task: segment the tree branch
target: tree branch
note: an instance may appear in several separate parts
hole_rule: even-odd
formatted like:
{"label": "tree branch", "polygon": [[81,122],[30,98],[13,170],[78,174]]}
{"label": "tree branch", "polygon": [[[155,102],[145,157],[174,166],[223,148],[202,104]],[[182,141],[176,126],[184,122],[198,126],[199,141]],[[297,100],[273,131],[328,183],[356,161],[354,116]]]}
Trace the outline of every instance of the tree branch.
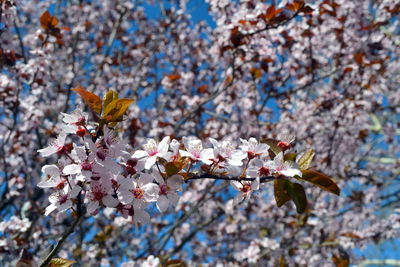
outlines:
{"label": "tree branch", "polygon": [[[228,181],[253,181],[257,179],[257,178],[246,178],[236,177],[222,176],[210,174],[202,174],[200,175],[196,175],[185,180],[185,182],[188,182],[189,180],[204,179],[227,180]],[[260,179],[260,183],[264,183],[269,182],[274,180],[276,178],[273,176],[264,176],[259,178]]]}

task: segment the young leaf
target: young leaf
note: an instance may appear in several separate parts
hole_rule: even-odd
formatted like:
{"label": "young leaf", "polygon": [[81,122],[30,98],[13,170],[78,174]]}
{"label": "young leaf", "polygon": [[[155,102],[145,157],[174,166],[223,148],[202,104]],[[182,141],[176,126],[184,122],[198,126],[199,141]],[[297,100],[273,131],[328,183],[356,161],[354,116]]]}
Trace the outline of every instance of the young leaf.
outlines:
{"label": "young leaf", "polygon": [[269,138],[267,139],[262,140],[262,142],[268,144],[270,148],[275,155],[278,155],[281,151],[282,153],[282,149],[277,145],[279,142],[278,140],[270,139]]}
{"label": "young leaf", "polygon": [[304,180],[313,184],[319,187],[324,190],[337,195],[340,195],[340,190],[339,188],[333,180],[329,177],[321,173],[311,170],[301,170],[302,172],[302,177],[298,179]]}
{"label": "young leaf", "polygon": [[302,213],[306,210],[307,206],[307,198],[304,189],[302,185],[297,183],[293,183],[289,181],[288,182],[288,192],[291,198],[295,204],[297,212],[300,214]]}
{"label": "young leaf", "polygon": [[281,178],[279,178],[274,180],[274,194],[276,202],[278,207],[280,207],[286,203],[287,201],[291,200],[291,198],[288,191],[287,184],[289,182],[287,179]]}
{"label": "young leaf", "polygon": [[108,104],[112,102],[114,100],[118,99],[118,93],[112,90],[109,90],[105,95],[103,98],[103,107],[104,113],[107,109]]}
{"label": "young leaf", "polygon": [[55,16],[51,16],[49,12],[47,11],[46,11],[41,15],[40,19],[40,23],[42,28],[46,31],[48,31],[55,28],[57,26],[58,22],[57,18]]}
{"label": "young leaf", "polygon": [[286,153],[284,156],[284,160],[287,161],[295,161],[296,157],[296,153]]}
{"label": "young leaf", "polygon": [[99,96],[96,95],[86,90],[81,87],[76,87],[78,88],[73,88],[72,90],[79,94],[84,101],[89,107],[91,110],[98,114],[100,114],[102,109],[102,102]]}
{"label": "young leaf", "polygon": [[75,261],[62,258],[53,258],[50,262],[48,266],[49,267],[69,267],[73,265],[73,264],[77,262]]}
{"label": "young leaf", "polygon": [[107,106],[105,112],[104,110],[103,118],[110,122],[115,122],[119,120],[134,101],[135,100],[123,98],[111,101]]}
{"label": "young leaf", "polygon": [[314,157],[315,153],[313,149],[309,149],[301,155],[301,156],[297,161],[299,168],[299,169],[304,170],[302,169],[307,169],[310,165]]}
{"label": "young leaf", "polygon": [[168,177],[172,176],[173,175],[177,174],[186,166],[186,162],[184,160],[180,160],[180,161],[169,162],[165,165],[165,169]]}

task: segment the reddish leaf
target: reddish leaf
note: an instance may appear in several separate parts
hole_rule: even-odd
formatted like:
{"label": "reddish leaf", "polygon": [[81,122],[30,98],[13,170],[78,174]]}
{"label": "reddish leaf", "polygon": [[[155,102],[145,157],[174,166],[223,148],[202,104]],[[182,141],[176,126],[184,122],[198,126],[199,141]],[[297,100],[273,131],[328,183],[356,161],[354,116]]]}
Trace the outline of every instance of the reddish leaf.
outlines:
{"label": "reddish leaf", "polygon": [[297,12],[298,10],[304,6],[304,2],[302,1],[295,1],[292,3],[288,3],[286,6],[286,8],[293,12]]}
{"label": "reddish leaf", "polygon": [[299,214],[304,213],[307,207],[307,198],[303,186],[297,183],[293,183],[289,181],[287,181],[287,187],[289,195],[295,204],[296,208],[296,209]]}
{"label": "reddish leaf", "polygon": [[291,198],[289,194],[287,185],[289,181],[287,179],[281,178],[279,178],[274,180],[274,194],[276,202],[278,207],[280,207],[286,203],[287,201],[291,200]]}
{"label": "reddish leaf", "polygon": [[167,75],[168,79],[173,82],[174,81],[179,80],[181,77],[181,75],[177,74],[170,74],[172,75]]}
{"label": "reddish leaf", "polygon": [[46,11],[41,15],[40,19],[41,27],[46,31],[52,30],[53,29],[57,27],[58,21],[56,17],[55,16],[51,16],[49,12],[47,11]]}
{"label": "reddish leaf", "polygon": [[319,187],[324,190],[337,195],[340,195],[340,190],[339,188],[333,180],[329,177],[321,173],[311,170],[300,170],[302,171],[302,175],[301,180],[304,180],[313,184]]}
{"label": "reddish leaf", "polygon": [[355,53],[354,55],[354,59],[357,64],[361,65],[363,62],[364,53],[360,52],[359,53]]}
{"label": "reddish leaf", "polygon": [[99,96],[96,95],[86,90],[81,87],[79,87],[72,89],[72,90],[79,94],[84,101],[89,107],[92,110],[98,114],[100,114],[102,109],[102,101]]}

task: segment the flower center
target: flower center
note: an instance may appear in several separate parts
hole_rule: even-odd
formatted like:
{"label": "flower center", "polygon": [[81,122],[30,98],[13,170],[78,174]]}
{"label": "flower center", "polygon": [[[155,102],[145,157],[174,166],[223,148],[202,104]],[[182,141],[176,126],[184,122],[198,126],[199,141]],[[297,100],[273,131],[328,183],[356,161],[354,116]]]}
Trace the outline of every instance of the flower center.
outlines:
{"label": "flower center", "polygon": [[64,154],[67,150],[66,146],[62,145],[64,146],[58,146],[57,149],[57,154],[60,155]]}
{"label": "flower center", "polygon": [[87,171],[92,171],[92,163],[87,162],[83,162],[81,165],[82,170]]}
{"label": "flower center", "polygon": [[268,168],[264,166],[260,168],[259,171],[259,176],[264,177],[264,176],[268,176],[270,175],[270,171],[269,168]]}
{"label": "flower center", "polygon": [[137,199],[142,199],[144,195],[144,190],[140,188],[135,188],[132,192],[134,197]]}
{"label": "flower center", "polygon": [[251,191],[251,185],[249,183],[245,183],[242,188],[241,191],[244,193],[249,193],[247,192]]}
{"label": "flower center", "polygon": [[160,190],[159,194],[162,195],[167,195],[170,188],[169,188],[167,184],[161,184],[160,186]]}

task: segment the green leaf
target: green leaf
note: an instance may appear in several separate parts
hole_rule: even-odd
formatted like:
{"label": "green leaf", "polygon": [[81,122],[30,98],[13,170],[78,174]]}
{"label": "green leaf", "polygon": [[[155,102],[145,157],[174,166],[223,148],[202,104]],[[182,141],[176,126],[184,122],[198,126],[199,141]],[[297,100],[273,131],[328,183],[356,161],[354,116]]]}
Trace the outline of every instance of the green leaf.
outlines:
{"label": "green leaf", "polygon": [[284,160],[287,161],[292,161],[294,162],[296,158],[296,153],[286,153],[284,156]]}
{"label": "green leaf", "polygon": [[298,183],[293,183],[289,181],[288,186],[288,191],[289,195],[295,204],[296,208],[296,209],[299,214],[304,213],[307,207],[307,198],[305,192],[305,191],[302,185]]}
{"label": "green leaf", "polygon": [[187,266],[185,262],[181,260],[177,259],[173,260],[168,260],[165,264],[164,266],[167,267],[185,267]]}
{"label": "green leaf", "polygon": [[277,145],[279,142],[278,140],[270,139],[263,139],[265,140],[261,140],[265,143],[269,145],[271,151],[276,155],[278,155],[281,151],[282,153],[282,149]]}
{"label": "green leaf", "polygon": [[166,163],[165,168],[168,177],[169,177],[173,175],[177,174],[186,166],[186,162],[182,160],[178,161],[175,161]]}
{"label": "green leaf", "polygon": [[52,258],[48,266],[49,267],[69,267],[73,265],[76,261],[60,258]]}
{"label": "green leaf", "polygon": [[96,95],[86,90],[81,87],[76,87],[78,88],[73,88],[72,90],[79,94],[84,101],[89,107],[90,109],[98,114],[101,114],[102,106],[102,101],[99,96]]}
{"label": "green leaf", "polygon": [[103,98],[103,110],[106,110],[108,105],[114,100],[118,99],[118,93],[112,90],[109,90],[105,95]]}
{"label": "green leaf", "polygon": [[291,200],[291,198],[288,191],[287,185],[289,181],[287,179],[281,178],[279,178],[274,180],[274,194],[276,202],[278,207],[280,207],[286,203],[287,201]]}
{"label": "green leaf", "polygon": [[329,177],[321,173],[311,170],[301,170],[302,173],[302,177],[298,179],[307,181],[319,187],[324,190],[337,195],[340,195],[340,190],[339,188],[333,180]]}
{"label": "green leaf", "polygon": [[309,149],[301,155],[301,156],[297,161],[299,168],[299,169],[304,170],[302,169],[307,169],[310,165],[314,157],[315,153],[313,149]]}
{"label": "green leaf", "polygon": [[135,100],[123,98],[121,99],[117,99],[110,102],[106,107],[104,111],[102,119],[104,119],[108,122],[114,122],[119,121],[119,120],[134,101]]}

